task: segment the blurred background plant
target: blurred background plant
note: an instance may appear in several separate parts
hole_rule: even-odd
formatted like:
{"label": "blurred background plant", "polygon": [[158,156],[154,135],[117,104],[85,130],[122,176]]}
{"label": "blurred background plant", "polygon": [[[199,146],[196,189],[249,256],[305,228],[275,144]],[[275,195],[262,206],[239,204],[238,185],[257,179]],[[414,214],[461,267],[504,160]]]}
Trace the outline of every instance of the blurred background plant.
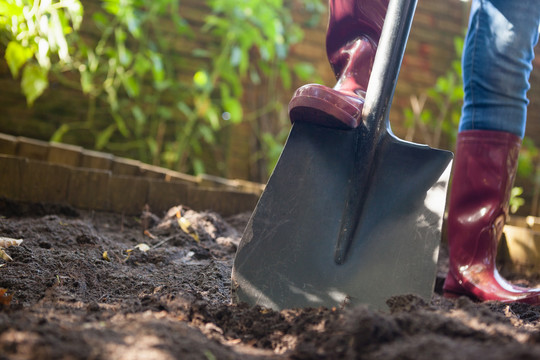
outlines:
{"label": "blurred background plant", "polygon": [[[206,0],[209,12],[203,16],[202,36],[210,37],[212,46],[204,48],[197,46],[194,32],[182,14],[181,2],[177,0],[102,0],[98,9],[93,9],[91,18],[83,17],[83,6],[79,0],[0,0],[0,39],[6,47],[5,57],[14,78],[20,78],[22,90],[30,107],[46,89],[50,78],[87,95],[88,101],[85,118],[60,125],[51,137],[52,141],[63,141],[73,132],[91,139],[95,149],[129,155],[145,162],[189,173],[199,174],[207,171],[205,159],[210,159],[217,164],[213,171],[222,176],[226,171],[225,156],[220,145],[222,134],[232,125],[255,119],[261,113],[280,112],[282,104],[278,99],[279,87],[290,88],[293,77],[304,79],[314,76],[314,68],[308,63],[288,63],[287,58],[291,46],[301,41],[303,34],[300,25],[293,21],[291,9],[281,0]],[[274,89],[264,108],[257,110],[257,114],[247,113],[242,104],[246,83],[259,84],[263,81]],[[318,23],[325,7],[321,0],[298,0],[312,16],[313,24]],[[263,132],[259,141],[275,150],[269,152],[268,163],[275,163],[280,145]],[[175,64],[186,60],[184,53],[201,60],[195,64],[190,64],[191,73],[179,73]],[[97,115],[105,106],[111,121],[104,121]],[[257,156],[266,156],[266,150]]]}
{"label": "blurred background plant", "polygon": [[464,41],[463,37],[456,37],[454,40],[454,46],[456,57],[451,63],[449,70],[443,75],[437,78],[436,83],[419,95],[410,95],[410,107],[404,109],[405,126],[407,129],[406,140],[410,141],[414,140],[438,148],[442,147],[450,149],[454,149],[464,95],[461,64],[460,60],[462,55]]}

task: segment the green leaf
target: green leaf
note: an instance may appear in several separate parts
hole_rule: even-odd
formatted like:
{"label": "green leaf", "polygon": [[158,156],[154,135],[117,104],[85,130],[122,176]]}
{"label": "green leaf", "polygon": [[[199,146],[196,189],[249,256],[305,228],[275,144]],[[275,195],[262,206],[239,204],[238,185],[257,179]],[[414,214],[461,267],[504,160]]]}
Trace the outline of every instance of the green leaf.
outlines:
{"label": "green leaf", "polygon": [[209,78],[207,73],[206,72],[206,71],[201,70],[196,72],[193,78],[194,83],[197,87],[201,88],[205,88],[209,83]]}
{"label": "green leaf", "polygon": [[133,98],[134,97],[138,96],[140,92],[140,86],[138,81],[132,76],[124,76],[122,80],[125,89],[129,97]]}
{"label": "green leaf", "polygon": [[104,14],[100,12],[97,12],[92,15],[92,19],[93,18],[95,24],[99,27],[97,28],[104,28],[108,26],[109,20]]}
{"label": "green leaf", "polygon": [[195,175],[197,175],[204,174],[205,170],[205,168],[204,164],[201,159],[196,158],[194,160],[193,158],[192,164],[194,171]]}
{"label": "green leaf", "polygon": [[146,116],[142,110],[139,106],[135,105],[132,109],[132,113],[136,121],[139,125],[142,125],[146,123]]}
{"label": "green leaf", "polygon": [[159,116],[163,119],[167,119],[167,120],[172,118],[173,114],[171,109],[165,106],[159,106],[157,111]]}
{"label": "green leaf", "polygon": [[141,37],[141,33],[140,22],[139,20],[133,11],[127,11],[125,21],[127,25],[129,31],[135,39],[139,39]]}
{"label": "green leaf", "polygon": [[27,64],[23,70],[21,84],[22,89],[23,93],[26,97],[28,105],[32,106],[34,102],[45,90],[48,86],[47,70],[35,64]]}
{"label": "green leaf", "polygon": [[184,102],[179,102],[176,104],[178,109],[189,119],[194,119],[196,115],[195,114],[191,108]]}
{"label": "green leaf", "polygon": [[134,68],[137,75],[142,77],[151,67],[152,65],[151,63],[147,58],[140,54],[137,54],[134,64]]}
{"label": "green leaf", "polygon": [[84,12],[82,4],[77,0],[64,0],[63,2],[67,12],[68,13],[73,25],[73,27],[76,31],[79,28],[82,22],[83,18],[83,14]]}
{"label": "green leaf", "polygon": [[161,54],[151,51],[149,54],[150,59],[152,62],[153,68],[152,66],[152,71],[155,83],[158,84],[164,81],[165,77],[165,73],[162,59]]}
{"label": "green leaf", "polygon": [[301,80],[306,81],[315,74],[315,69],[313,65],[309,63],[303,62],[294,65],[293,69],[296,76]]}
{"label": "green leaf", "polygon": [[239,123],[242,121],[243,115],[243,109],[241,104],[240,101],[234,98],[227,98],[229,99],[225,99],[223,104],[224,106],[225,111],[226,111],[230,114],[230,118],[231,122],[235,123]]}
{"label": "green leaf", "polygon": [[244,56],[240,47],[237,46],[233,47],[233,48],[231,52],[230,61],[231,65],[236,66],[238,66],[242,60],[243,56]]}
{"label": "green leaf", "polygon": [[202,125],[200,126],[199,127],[199,131],[204,139],[208,144],[214,144],[215,142],[215,138],[214,133],[211,128],[207,126]]}
{"label": "green leaf", "polygon": [[125,122],[123,118],[120,114],[116,113],[114,113],[112,114],[114,121],[115,119],[116,126],[120,132],[124,137],[129,138],[130,134],[129,130],[127,127]]}
{"label": "green leaf", "polygon": [[213,129],[217,130],[218,129],[220,128],[220,125],[218,113],[214,107],[209,107],[211,108],[208,108],[205,115]]}
{"label": "green leaf", "polygon": [[20,69],[33,55],[33,52],[30,48],[24,47],[15,41],[10,41],[7,46],[5,54],[5,58],[7,62],[12,75],[15,79],[17,77]]}
{"label": "green leaf", "polygon": [[109,13],[114,15],[118,15],[121,8],[120,4],[118,0],[106,0],[104,1],[103,2],[103,8]]}
{"label": "green leaf", "polygon": [[292,79],[290,71],[288,65],[284,63],[282,63],[280,67],[280,75],[283,86],[286,89],[290,89],[292,84]]}
{"label": "green leaf", "polygon": [[62,124],[53,134],[50,140],[52,142],[62,142],[62,139],[65,133],[66,133],[70,130],[70,126],[67,124]]}
{"label": "green leaf", "polygon": [[104,148],[109,142],[110,138],[115,131],[116,129],[116,124],[111,124],[104,130],[99,133],[96,138],[96,142],[95,146],[97,150],[100,150]]}
{"label": "green leaf", "polygon": [[81,80],[81,85],[83,92],[83,93],[88,94],[93,91],[94,87],[92,80],[92,76],[90,72],[86,70],[80,72]]}

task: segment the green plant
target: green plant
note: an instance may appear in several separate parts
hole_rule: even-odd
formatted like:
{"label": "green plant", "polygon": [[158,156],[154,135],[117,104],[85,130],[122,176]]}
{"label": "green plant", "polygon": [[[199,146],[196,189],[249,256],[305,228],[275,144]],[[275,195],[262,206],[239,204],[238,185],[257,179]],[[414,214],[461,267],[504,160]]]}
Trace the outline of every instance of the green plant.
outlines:
{"label": "green plant", "polygon": [[48,1],[12,0],[0,0],[0,31],[2,43],[6,44],[5,59],[14,78],[18,78],[22,68],[21,83],[22,91],[26,97],[28,105],[32,105],[48,86],[48,74],[51,68],[61,68],[72,61],[69,50],[67,36],[80,28],[83,16],[83,9],[81,3],[77,0]]}
{"label": "green plant", "polygon": [[[13,27],[8,11],[22,13],[32,5],[51,10],[45,15],[51,22],[57,11],[63,31],[59,49],[49,44],[50,54],[58,54],[47,63],[36,61],[24,67],[32,76],[23,74],[23,83],[28,83],[30,104],[44,91],[48,74],[64,85],[88,95],[88,108],[84,120],[62,124],[52,136],[52,141],[62,141],[71,134],[80,133],[93,140],[95,148],[137,158],[147,162],[193,173],[205,172],[209,162],[218,162],[214,170],[225,174],[225,155],[221,149],[223,133],[236,124],[245,120],[255,121],[260,115],[274,111],[282,105],[272,98],[264,108],[247,114],[242,100],[246,83],[270,85],[276,94],[280,86],[290,86],[292,77],[313,74],[313,68],[307,64],[287,64],[287,56],[291,45],[301,40],[303,31],[292,19],[292,9],[281,0],[207,0],[208,12],[202,30],[211,45],[203,49],[197,45],[200,34],[193,31],[183,16],[183,9],[179,0],[101,0],[101,10],[91,14],[91,19],[86,19],[81,30],[82,8],[77,0],[45,1],[0,0],[3,27],[0,33],[10,41],[25,36],[25,27]],[[296,0],[317,17],[324,8],[319,0]],[[21,59],[30,58],[22,42],[16,57],[8,59],[14,69],[22,68]],[[187,57],[200,59],[196,67],[184,64]],[[28,18],[26,27],[32,28],[40,18]],[[61,38],[57,31],[48,40]],[[97,39],[87,34],[97,33]]]}
{"label": "green plant", "polygon": [[461,59],[464,42],[463,38],[458,37],[454,39],[454,45],[456,53],[456,58],[452,61],[451,66],[447,73],[437,78],[435,85],[419,95],[411,95],[410,101],[411,107],[404,109],[405,125],[408,130],[405,139],[411,141],[419,132],[423,142],[435,147],[440,147],[443,136],[449,144],[455,144],[460,116],[464,92],[463,87],[461,63]]}
{"label": "green plant", "polygon": [[[525,180],[531,184],[532,186],[530,214],[537,216],[539,211],[540,189],[540,151],[529,137],[525,136],[523,141],[518,160],[517,176],[521,181]],[[519,203],[511,209],[514,214],[521,206],[525,204],[525,200],[520,197]],[[523,187],[519,187],[521,190],[518,195],[519,196],[523,194]]]}

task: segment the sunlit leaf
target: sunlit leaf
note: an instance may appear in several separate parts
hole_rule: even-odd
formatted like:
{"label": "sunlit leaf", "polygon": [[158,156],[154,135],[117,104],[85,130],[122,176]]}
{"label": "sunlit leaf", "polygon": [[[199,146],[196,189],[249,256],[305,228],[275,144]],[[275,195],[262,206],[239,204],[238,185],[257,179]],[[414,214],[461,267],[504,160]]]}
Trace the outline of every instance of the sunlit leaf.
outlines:
{"label": "sunlit leaf", "polygon": [[77,0],[64,0],[63,3],[70,17],[73,24],[73,29],[79,29],[81,22],[82,24],[84,10],[82,4]]}
{"label": "sunlit leaf", "polygon": [[21,84],[22,89],[23,93],[26,97],[28,105],[32,106],[34,102],[45,90],[48,86],[47,70],[35,64],[27,64],[23,70]]}
{"label": "sunlit leaf", "polygon": [[209,83],[209,79],[208,74],[204,71],[201,70],[196,72],[193,78],[194,84],[200,88],[202,88],[206,87]]}
{"label": "sunlit leaf", "polygon": [[6,49],[5,54],[5,58],[8,64],[10,70],[13,77],[17,77],[20,69],[33,55],[33,51],[28,47],[24,47],[15,41],[10,41]]}
{"label": "sunlit leaf", "polygon": [[120,4],[119,0],[104,0],[103,8],[108,12],[111,14],[116,15],[119,13],[121,6],[120,8]]}
{"label": "sunlit leaf", "polygon": [[238,99],[232,98],[228,98],[226,99],[225,99],[223,104],[226,111],[230,113],[230,118],[231,122],[236,123],[238,123],[242,121],[243,113],[243,108],[241,103]]}
{"label": "sunlit leaf", "polygon": [[70,130],[70,128],[69,124],[62,124],[53,134],[51,137],[50,141],[53,142],[62,142],[62,139],[65,134]]}
{"label": "sunlit leaf", "polygon": [[199,244],[200,240],[199,236],[193,226],[189,220],[182,216],[182,215],[179,209],[176,214],[177,220],[178,223],[183,232],[189,235]]}

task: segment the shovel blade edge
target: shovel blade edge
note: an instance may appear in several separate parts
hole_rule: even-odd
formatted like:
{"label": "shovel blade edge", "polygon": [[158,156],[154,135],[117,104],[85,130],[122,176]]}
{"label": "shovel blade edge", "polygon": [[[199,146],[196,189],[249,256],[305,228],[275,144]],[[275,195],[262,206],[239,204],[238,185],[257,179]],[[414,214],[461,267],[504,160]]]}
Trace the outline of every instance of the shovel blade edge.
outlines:
{"label": "shovel blade edge", "polygon": [[433,289],[452,154],[448,152],[402,141],[387,132],[376,147],[373,168],[370,175],[360,217],[344,264],[336,264],[334,255],[344,211],[353,172],[362,170],[354,168],[359,130],[342,130],[325,128],[303,123],[295,123],[279,160],[244,232],[234,263],[232,277],[232,300],[278,309],[304,307],[339,306],[345,303],[364,303],[383,310],[389,296],[411,293],[430,298]]}

